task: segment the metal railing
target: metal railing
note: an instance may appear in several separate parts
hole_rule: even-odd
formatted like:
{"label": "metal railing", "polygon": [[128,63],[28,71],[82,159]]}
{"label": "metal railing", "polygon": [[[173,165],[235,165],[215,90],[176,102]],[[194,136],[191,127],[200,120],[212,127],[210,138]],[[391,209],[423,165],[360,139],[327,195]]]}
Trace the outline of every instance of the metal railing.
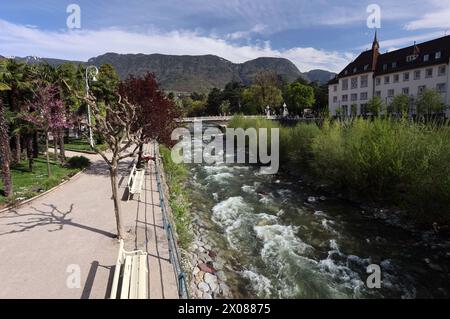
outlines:
{"label": "metal railing", "polygon": [[177,286],[180,299],[189,299],[189,294],[186,282],[186,276],[180,264],[180,257],[177,244],[169,215],[166,204],[168,204],[165,199],[163,186],[162,186],[160,165],[159,164],[159,151],[156,150],[160,148],[157,143],[154,143],[153,151],[155,160],[156,176],[160,202],[160,206],[162,211],[164,228],[166,231],[168,240],[170,261],[173,266],[176,278],[177,278]]}

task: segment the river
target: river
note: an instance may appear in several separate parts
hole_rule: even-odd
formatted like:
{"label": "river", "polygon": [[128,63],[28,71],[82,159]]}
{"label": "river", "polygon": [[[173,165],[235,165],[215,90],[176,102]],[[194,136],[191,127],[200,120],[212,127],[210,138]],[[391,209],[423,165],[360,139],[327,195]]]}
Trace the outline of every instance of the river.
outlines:
{"label": "river", "polygon": [[[205,226],[202,235],[215,244],[213,250],[218,251],[225,264],[226,279],[234,298],[433,298],[450,296],[450,241],[441,238],[432,231],[418,231],[395,214],[381,209],[374,212],[362,209],[360,205],[319,193],[300,178],[281,173],[276,175],[261,175],[258,168],[250,165],[226,164],[190,164],[190,179],[189,184],[194,220],[199,220]],[[371,264],[380,265],[382,280],[381,288],[368,288],[366,281],[368,277],[367,268]]]}

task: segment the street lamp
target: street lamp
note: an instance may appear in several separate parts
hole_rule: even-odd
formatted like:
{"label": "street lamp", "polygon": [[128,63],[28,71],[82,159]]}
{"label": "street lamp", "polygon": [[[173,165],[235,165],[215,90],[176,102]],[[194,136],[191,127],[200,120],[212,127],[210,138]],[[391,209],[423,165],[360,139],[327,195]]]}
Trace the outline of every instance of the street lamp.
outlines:
{"label": "street lamp", "polygon": [[[86,95],[88,98],[89,94],[89,76],[92,76],[92,81],[96,83],[97,79],[96,76],[98,75],[99,71],[97,67],[95,66],[88,66],[86,69],[86,78],[85,76],[86,82]],[[91,110],[89,102],[88,105],[88,115],[89,135],[89,141],[91,148],[94,148],[94,144],[93,137],[91,122]],[[90,73],[90,70],[92,70],[92,73]]]}

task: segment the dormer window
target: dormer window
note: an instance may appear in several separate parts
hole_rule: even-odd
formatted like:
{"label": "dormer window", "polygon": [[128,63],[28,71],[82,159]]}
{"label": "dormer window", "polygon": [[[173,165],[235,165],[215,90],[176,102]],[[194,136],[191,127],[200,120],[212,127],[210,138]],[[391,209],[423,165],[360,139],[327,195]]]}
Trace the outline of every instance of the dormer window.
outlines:
{"label": "dormer window", "polygon": [[418,55],[416,54],[412,55],[407,56],[406,61],[409,62],[415,61],[418,57]]}
{"label": "dormer window", "polygon": [[435,57],[435,59],[440,59],[442,55],[441,56],[441,51],[437,51],[439,52],[436,52]]}
{"label": "dormer window", "polygon": [[425,54],[423,58],[424,63],[425,62],[428,62],[429,60],[429,54]]}
{"label": "dormer window", "polygon": [[367,71],[369,67],[369,65],[367,64],[365,65],[364,66],[364,71]]}
{"label": "dormer window", "polygon": [[397,66],[397,62],[392,62],[392,68],[396,68]]}
{"label": "dormer window", "polygon": [[353,73],[356,73],[357,72],[357,68],[355,68],[357,67],[353,68]]}

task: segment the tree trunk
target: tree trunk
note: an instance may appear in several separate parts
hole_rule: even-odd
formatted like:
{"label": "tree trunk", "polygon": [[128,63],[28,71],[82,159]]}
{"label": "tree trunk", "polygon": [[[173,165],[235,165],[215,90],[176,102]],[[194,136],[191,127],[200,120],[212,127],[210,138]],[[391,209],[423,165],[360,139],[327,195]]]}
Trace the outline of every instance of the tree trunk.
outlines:
{"label": "tree trunk", "polygon": [[54,149],[54,160],[56,161],[58,157],[58,140],[56,131],[53,131],[52,133],[53,137]]}
{"label": "tree trunk", "polygon": [[112,197],[113,199],[115,212],[117,229],[118,237],[118,239],[123,239],[125,234],[124,228],[122,223],[121,212],[120,200],[119,199],[118,191],[117,174],[118,176],[117,167],[117,163],[113,163],[112,167],[110,169],[110,175],[112,191]]}
{"label": "tree trunk", "polygon": [[61,164],[64,164],[66,159],[65,153],[64,142],[64,132],[60,130],[59,133],[59,138],[60,156],[60,160]]}
{"label": "tree trunk", "polygon": [[47,169],[48,177],[52,176],[51,175],[50,163],[49,152],[49,135],[48,131],[45,132],[46,148],[46,153]]}
{"label": "tree trunk", "polygon": [[28,161],[29,171],[32,172],[33,172],[34,161],[33,142],[33,136],[31,135],[27,135],[26,140],[27,155]]}
{"label": "tree trunk", "polygon": [[20,163],[21,151],[20,134],[18,134],[18,133],[14,135],[14,150],[12,156],[12,160],[14,164],[18,164]]}
{"label": "tree trunk", "polygon": [[38,158],[39,156],[39,134],[36,130],[33,135],[33,158]]}
{"label": "tree trunk", "polygon": [[3,179],[5,197],[9,197],[13,194],[12,189],[12,182],[10,170],[10,160],[9,133],[8,135],[9,130],[4,115],[4,108],[2,104],[0,104],[0,156],[1,168]]}

